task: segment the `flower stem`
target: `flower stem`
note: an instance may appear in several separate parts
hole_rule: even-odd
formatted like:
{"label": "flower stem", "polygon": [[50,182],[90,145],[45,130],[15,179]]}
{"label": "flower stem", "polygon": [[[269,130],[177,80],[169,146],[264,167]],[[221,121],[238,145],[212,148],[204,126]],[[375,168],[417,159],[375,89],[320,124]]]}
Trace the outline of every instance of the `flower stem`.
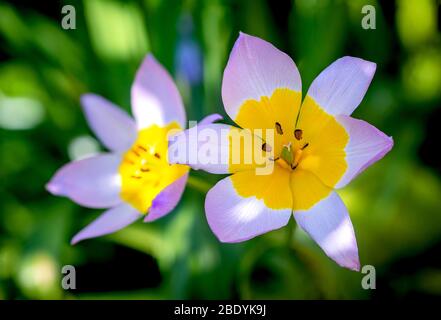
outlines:
{"label": "flower stem", "polygon": [[205,194],[212,187],[210,184],[198,177],[192,176],[190,175],[187,182],[187,185],[191,188]]}
{"label": "flower stem", "polygon": [[295,219],[290,219],[289,226],[288,224],[287,239],[286,245],[289,251],[290,249],[291,251],[293,238],[294,237],[294,233],[297,227],[297,223],[296,223]]}

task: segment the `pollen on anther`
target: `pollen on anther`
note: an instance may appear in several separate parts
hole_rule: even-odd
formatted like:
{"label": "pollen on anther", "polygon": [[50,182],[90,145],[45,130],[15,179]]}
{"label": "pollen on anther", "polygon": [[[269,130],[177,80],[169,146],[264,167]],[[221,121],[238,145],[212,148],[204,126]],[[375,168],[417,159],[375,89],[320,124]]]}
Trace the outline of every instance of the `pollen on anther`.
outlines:
{"label": "pollen on anther", "polygon": [[303,131],[301,129],[297,129],[294,131],[294,135],[297,140],[301,140],[302,138]]}
{"label": "pollen on anther", "polygon": [[262,150],[266,152],[270,152],[272,149],[270,145],[269,146],[266,142],[262,144]]}
{"label": "pollen on anther", "polygon": [[155,153],[154,156],[159,159],[161,158],[160,154],[159,153]]}
{"label": "pollen on anther", "polygon": [[278,134],[283,135],[283,131],[282,127],[279,122],[276,122],[275,125],[276,130]]}

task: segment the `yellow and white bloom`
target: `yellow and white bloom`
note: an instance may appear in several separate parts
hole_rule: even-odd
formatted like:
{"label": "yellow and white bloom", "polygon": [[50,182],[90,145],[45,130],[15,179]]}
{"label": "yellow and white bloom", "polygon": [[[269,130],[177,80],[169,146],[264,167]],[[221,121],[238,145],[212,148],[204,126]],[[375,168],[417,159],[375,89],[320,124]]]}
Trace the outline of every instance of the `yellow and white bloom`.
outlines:
{"label": "yellow and white bloom", "polygon": [[[346,208],[335,190],[343,187],[369,166],[384,156],[393,146],[392,139],[368,123],[349,116],[363,99],[376,70],[375,63],[352,57],[342,57],[329,66],[313,81],[303,101],[300,74],[292,59],[269,43],[258,38],[241,33],[234,46],[224,73],[222,88],[222,97],[226,112],[241,129],[223,124],[210,124],[199,128],[219,133],[217,152],[210,152],[220,161],[191,161],[179,153],[171,162],[184,164],[213,173],[233,174],[218,182],[206,195],[205,208],[209,225],[221,242],[237,242],[246,240],[286,225],[292,214],[300,227],[304,229],[330,257],[343,267],[359,270],[358,249],[352,224]],[[256,154],[260,152],[274,165],[269,174],[258,174],[258,162],[246,163],[232,161],[235,153],[239,153],[241,159],[250,152]],[[261,149],[246,150],[231,143],[234,133],[247,129]],[[192,144],[189,138],[193,129],[189,129],[176,140],[177,145]],[[194,154],[200,151],[206,141],[195,142],[196,149],[190,148],[189,153]],[[273,138],[264,133],[273,131]],[[225,135],[221,131],[230,133]]]}

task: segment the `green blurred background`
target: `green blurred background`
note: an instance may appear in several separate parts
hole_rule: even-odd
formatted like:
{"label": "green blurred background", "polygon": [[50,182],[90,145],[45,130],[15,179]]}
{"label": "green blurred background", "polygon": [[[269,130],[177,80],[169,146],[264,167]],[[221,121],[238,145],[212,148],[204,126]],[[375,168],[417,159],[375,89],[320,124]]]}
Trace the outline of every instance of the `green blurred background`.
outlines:
{"label": "green blurred background", "polygon": [[[0,299],[59,299],[268,298],[272,299],[313,298],[335,299],[342,298],[372,299],[437,296],[441,294],[441,160],[437,138],[441,119],[441,69],[440,2],[435,0],[341,1],[187,0],[106,1],[102,0],[34,1],[0,2]],[[366,171],[340,193],[349,208],[358,240],[361,264],[376,267],[376,290],[362,290],[362,274],[339,268],[301,230],[290,234],[290,226],[240,244],[220,244],[208,228],[203,209],[205,191],[221,177],[192,171],[194,178],[177,209],[167,217],[151,224],[137,223],[117,233],[71,246],[69,242],[73,235],[102,211],[82,208],[69,200],[52,196],[45,191],[44,186],[56,169],[68,161],[103,151],[87,126],[79,105],[79,96],[87,91],[97,93],[130,110],[130,87],[136,70],[146,53],[151,52],[174,75],[184,99],[189,119],[197,120],[212,112],[224,113],[220,93],[223,68],[239,31],[262,37],[290,55],[299,67],[305,92],[314,77],[331,62],[346,54],[377,62],[377,72],[368,93],[354,116],[366,120],[395,138],[395,147],[384,159]],[[60,286],[62,265],[75,265],[77,290],[64,291]],[[370,3],[376,7],[376,30],[363,30],[361,7]],[[63,30],[61,9],[67,3],[76,8],[76,30]]]}

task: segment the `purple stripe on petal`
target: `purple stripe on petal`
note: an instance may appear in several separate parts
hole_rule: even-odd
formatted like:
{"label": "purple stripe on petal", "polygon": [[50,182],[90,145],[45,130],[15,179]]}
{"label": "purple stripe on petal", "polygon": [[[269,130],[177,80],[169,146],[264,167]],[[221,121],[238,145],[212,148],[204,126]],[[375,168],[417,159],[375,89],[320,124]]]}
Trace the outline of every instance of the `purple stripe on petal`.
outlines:
{"label": "purple stripe on petal", "polygon": [[166,215],[172,211],[176,206],[179,202],[185,189],[188,177],[188,173],[187,173],[167,187],[154,199],[151,207],[149,211],[144,220],[146,222],[151,222],[156,220]]}
{"label": "purple stripe on petal", "polygon": [[288,222],[291,216],[291,210],[275,210],[267,208],[261,199],[259,200],[254,197],[244,198],[237,194],[232,184],[230,176],[219,181],[207,194],[205,202],[205,209],[208,222],[210,227],[214,233],[221,242],[239,242],[248,240],[262,234],[285,226]]}
{"label": "purple stripe on petal", "polygon": [[73,245],[85,239],[93,238],[109,234],[117,231],[131,224],[143,216],[135,208],[130,205],[125,203],[121,203],[121,204],[117,206],[106,211],[72,238],[71,244]]}
{"label": "purple stripe on petal", "polygon": [[211,124],[218,121],[223,120],[223,117],[219,114],[210,114],[202,119],[198,124],[199,125],[204,125]]}
{"label": "purple stripe on petal", "polygon": [[349,135],[349,141],[345,149],[346,155],[346,159],[348,167],[344,175],[336,185],[335,188],[342,188],[368,167],[385,156],[389,152],[393,146],[393,139],[365,121],[346,116],[341,115],[336,117],[337,121],[344,126]]}
{"label": "purple stripe on petal", "polygon": [[231,52],[224,74],[222,85],[222,98],[227,114],[234,120],[240,108],[245,101],[250,99],[259,100],[263,96],[270,97],[275,89],[280,88],[288,88],[301,93],[301,82],[300,75],[296,66],[291,58],[268,42],[256,37],[241,33],[240,34]]}
{"label": "purple stripe on petal", "polygon": [[320,73],[316,79],[312,83],[308,91],[307,95],[311,97],[328,113],[334,115],[349,115],[355,110],[362,100],[371,82],[376,70],[376,64],[359,58],[347,56],[337,60]]}
{"label": "purple stripe on petal", "polygon": [[324,251],[328,256],[341,266],[352,270],[359,271],[360,266],[358,254],[358,249],[353,228],[347,209],[337,193],[332,192],[328,197],[322,200],[309,210],[301,211],[295,211],[294,216],[299,226],[311,236],[314,240]]}
{"label": "purple stripe on petal", "polygon": [[184,129],[186,125],[186,115],[182,99],[176,86],[173,80],[169,74],[156,60],[150,53],[144,60],[136,75],[135,80],[132,86],[131,94],[132,104],[132,112],[136,120],[139,129],[147,127],[156,124],[162,126],[174,121],[178,122]]}
{"label": "purple stripe on petal", "polygon": [[136,139],[137,135],[136,125],[134,121],[126,112],[109,101],[100,96],[93,94],[86,94],[81,97],[81,101],[85,115],[90,127],[105,146],[112,151],[124,151],[130,148]]}
{"label": "purple stripe on petal", "polygon": [[48,191],[55,195],[68,197],[72,200],[81,205],[92,208],[107,208],[115,206],[121,202],[120,194],[121,185],[121,181],[118,170],[121,160],[119,156],[112,154],[103,154],[97,156],[71,162],[65,165],[57,171],[46,186]]}

